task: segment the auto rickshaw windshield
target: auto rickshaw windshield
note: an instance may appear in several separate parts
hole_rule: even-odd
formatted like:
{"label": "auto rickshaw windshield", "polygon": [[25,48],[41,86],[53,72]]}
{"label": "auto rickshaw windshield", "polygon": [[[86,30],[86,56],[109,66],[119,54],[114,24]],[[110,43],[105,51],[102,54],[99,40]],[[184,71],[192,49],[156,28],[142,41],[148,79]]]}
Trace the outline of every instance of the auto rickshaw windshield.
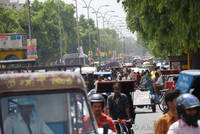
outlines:
{"label": "auto rickshaw windshield", "polygon": [[[78,134],[82,132],[81,130],[86,129],[83,124],[83,120],[85,116],[89,114],[88,104],[86,98],[82,92],[76,91],[69,92],[61,93],[32,95],[14,96],[0,97],[1,111],[1,121],[3,125],[3,133],[9,133],[9,131],[13,131],[16,133],[34,133],[63,134],[67,134],[74,133]],[[89,131],[95,131],[95,127],[92,125]],[[44,132],[38,132],[42,130]]]}

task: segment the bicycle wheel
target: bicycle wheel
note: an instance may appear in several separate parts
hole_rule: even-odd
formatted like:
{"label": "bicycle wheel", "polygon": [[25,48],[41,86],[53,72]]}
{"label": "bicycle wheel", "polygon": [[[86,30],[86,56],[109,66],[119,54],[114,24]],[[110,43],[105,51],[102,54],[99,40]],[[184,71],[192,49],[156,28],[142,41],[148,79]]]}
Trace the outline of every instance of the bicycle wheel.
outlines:
{"label": "bicycle wheel", "polygon": [[164,95],[163,94],[159,100],[159,104],[158,104],[161,111],[164,112],[168,109],[167,104],[166,104],[164,99]]}

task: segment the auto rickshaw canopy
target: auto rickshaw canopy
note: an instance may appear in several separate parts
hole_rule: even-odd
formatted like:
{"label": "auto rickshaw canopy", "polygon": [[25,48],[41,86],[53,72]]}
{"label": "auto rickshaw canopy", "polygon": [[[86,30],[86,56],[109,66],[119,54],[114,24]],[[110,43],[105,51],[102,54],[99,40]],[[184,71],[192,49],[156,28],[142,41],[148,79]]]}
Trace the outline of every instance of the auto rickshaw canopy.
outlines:
{"label": "auto rickshaw canopy", "polygon": [[83,91],[86,92],[85,89],[85,84],[82,78],[79,74],[75,73],[67,72],[62,71],[64,72],[55,72],[35,73],[24,73],[8,74],[4,74],[0,75],[0,94],[9,93],[28,92],[33,91],[38,91],[57,90],[55,91],[63,90],[67,90],[78,89]]}
{"label": "auto rickshaw canopy", "polygon": [[200,78],[200,70],[185,70],[181,72],[178,79],[176,86],[176,89],[178,89],[182,91],[184,93],[189,92],[189,91],[191,88],[193,84],[196,79],[196,78]]}

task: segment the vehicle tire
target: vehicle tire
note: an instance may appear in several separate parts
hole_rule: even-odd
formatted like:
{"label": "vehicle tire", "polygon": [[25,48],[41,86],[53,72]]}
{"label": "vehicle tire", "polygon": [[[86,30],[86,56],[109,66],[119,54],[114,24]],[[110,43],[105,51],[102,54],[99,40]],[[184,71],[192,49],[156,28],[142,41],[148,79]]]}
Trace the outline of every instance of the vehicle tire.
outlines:
{"label": "vehicle tire", "polygon": [[142,106],[139,105],[136,107],[140,108],[144,108],[144,106],[140,105]]}
{"label": "vehicle tire", "polygon": [[132,129],[131,129],[129,134],[134,134],[134,130]]}
{"label": "vehicle tire", "polygon": [[164,112],[168,109],[167,104],[166,104],[164,99],[164,95],[160,98],[159,102],[158,106],[159,104],[159,109],[163,112]]}
{"label": "vehicle tire", "polygon": [[153,105],[152,106],[152,112],[154,112],[155,114],[156,110],[156,104],[155,104]]}

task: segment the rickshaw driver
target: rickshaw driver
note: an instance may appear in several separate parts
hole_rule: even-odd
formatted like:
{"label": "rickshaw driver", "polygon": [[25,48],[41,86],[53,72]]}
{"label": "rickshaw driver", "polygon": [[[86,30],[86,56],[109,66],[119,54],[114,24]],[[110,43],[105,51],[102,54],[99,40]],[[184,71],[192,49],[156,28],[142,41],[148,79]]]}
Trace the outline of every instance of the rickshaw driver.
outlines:
{"label": "rickshaw driver", "polygon": [[123,119],[127,119],[125,120],[130,119],[132,122],[133,120],[130,113],[129,109],[128,100],[128,96],[127,98],[126,94],[121,93],[121,88],[119,84],[120,83],[116,83],[113,85],[114,93],[115,94],[111,94],[108,98],[107,104],[108,112],[110,116],[113,120],[117,120],[118,118]]}
{"label": "rickshaw driver", "polygon": [[18,113],[15,115],[9,117],[5,120],[4,125],[4,134],[53,134],[53,133],[49,127],[42,121],[36,117],[34,110],[35,105],[36,107],[37,102],[35,98],[31,97],[26,97],[24,98],[20,98],[17,103],[18,105],[18,109],[20,113]]}

